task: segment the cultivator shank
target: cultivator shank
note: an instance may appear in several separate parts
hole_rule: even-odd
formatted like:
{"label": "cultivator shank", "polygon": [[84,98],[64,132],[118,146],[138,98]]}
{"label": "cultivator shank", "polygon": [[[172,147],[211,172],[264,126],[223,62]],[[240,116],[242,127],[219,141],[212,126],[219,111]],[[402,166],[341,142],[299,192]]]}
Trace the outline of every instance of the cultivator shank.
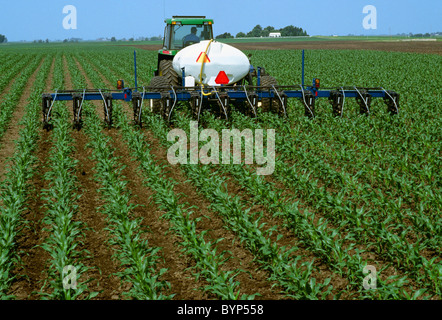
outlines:
{"label": "cultivator shank", "polygon": [[43,125],[45,129],[51,129],[52,127],[51,121],[52,117],[53,106],[56,101],[72,101],[73,128],[80,129],[83,123],[82,117],[83,115],[83,101],[89,101],[100,100],[103,102],[104,114],[104,121],[108,126],[112,126],[112,119],[113,101],[114,99],[123,100],[125,94],[120,91],[116,91],[99,89],[86,89],[82,90],[74,90],[60,91],[50,94],[42,94],[42,101]]}
{"label": "cultivator shank", "polygon": [[[198,120],[203,110],[209,109],[229,120],[229,115],[232,105],[242,109],[247,115],[255,117],[259,108],[265,111],[276,113],[282,116],[287,116],[288,99],[296,98],[303,104],[305,116],[315,118],[315,103],[317,99],[327,98],[331,105],[331,111],[335,116],[342,117],[346,100],[353,97],[358,104],[360,114],[368,115],[371,111],[371,103],[374,98],[383,98],[388,110],[392,115],[398,114],[399,104],[399,94],[392,91],[387,91],[382,88],[363,88],[359,87],[345,88],[333,88],[321,90],[315,87],[298,86],[230,86],[203,88],[199,87],[157,87],[125,88],[119,91],[111,90],[104,90],[62,91],[51,94],[43,94],[42,100],[43,121],[45,128],[50,128],[51,113],[54,101],[73,101],[73,122],[75,128],[80,128],[82,124],[82,109],[83,101],[102,100],[104,108],[104,121],[108,126],[112,126],[112,120],[113,100],[120,100],[132,103],[134,124],[142,125],[142,113],[145,108],[150,105],[150,111],[161,114],[164,119],[170,120],[173,112],[178,102],[188,102],[193,117]],[[155,108],[151,107],[155,104]]]}
{"label": "cultivator shank", "polygon": [[332,90],[330,93],[329,102],[331,103],[332,107],[332,112],[334,116],[342,116],[343,112],[344,99],[344,95],[343,91],[337,90]]}
{"label": "cultivator shank", "polygon": [[73,95],[72,93],[73,107],[73,120],[74,128],[80,129],[82,125],[82,109],[83,99],[84,97],[79,93],[74,93]]}

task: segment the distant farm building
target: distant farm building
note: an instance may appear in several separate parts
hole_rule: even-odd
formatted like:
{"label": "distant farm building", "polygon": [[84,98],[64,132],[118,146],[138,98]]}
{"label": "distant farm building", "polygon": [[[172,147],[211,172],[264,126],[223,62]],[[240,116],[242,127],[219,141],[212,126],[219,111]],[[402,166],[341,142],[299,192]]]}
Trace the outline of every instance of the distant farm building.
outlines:
{"label": "distant farm building", "polygon": [[269,33],[269,37],[275,37],[273,38],[281,37],[281,33],[280,32],[277,32],[273,33]]}

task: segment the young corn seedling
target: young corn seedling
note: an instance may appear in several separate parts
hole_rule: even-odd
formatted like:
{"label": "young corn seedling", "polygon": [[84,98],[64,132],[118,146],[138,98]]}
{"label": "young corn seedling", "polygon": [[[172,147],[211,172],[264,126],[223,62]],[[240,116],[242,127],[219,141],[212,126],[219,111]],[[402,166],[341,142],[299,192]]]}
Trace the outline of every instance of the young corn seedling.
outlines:
{"label": "young corn seedling", "polygon": [[[16,142],[15,151],[11,160],[11,164],[8,168],[5,179],[1,186],[0,205],[0,300],[11,299],[15,297],[9,294],[10,286],[16,276],[12,276],[12,271],[20,265],[21,261],[16,249],[17,243],[17,237],[26,223],[23,219],[22,215],[25,209],[29,194],[28,183],[34,174],[36,157],[34,154],[38,138],[38,131],[39,125],[38,118],[39,114],[37,109],[33,107],[38,99],[38,93],[42,92],[48,75],[52,56],[49,56],[42,65],[32,89],[32,93],[25,108],[26,113],[22,121],[23,127],[20,131],[19,139]],[[35,64],[31,64],[29,68],[37,67]]]}
{"label": "young corn seedling", "polygon": [[[78,299],[87,290],[86,281],[80,281],[80,276],[88,270],[80,261],[89,252],[76,250],[83,236],[84,223],[74,219],[78,212],[77,202],[80,196],[76,193],[75,167],[77,162],[70,156],[74,150],[72,145],[74,141],[71,136],[71,126],[68,119],[68,111],[63,107],[56,108],[54,114],[53,147],[49,162],[50,171],[45,174],[45,178],[49,183],[49,189],[44,191],[45,206],[47,210],[45,220],[50,237],[40,246],[49,253],[52,259],[48,270],[49,282],[48,293],[40,292],[44,298],[66,300]],[[66,268],[74,268],[76,278],[72,279],[71,285],[66,285],[65,280],[67,276],[65,272]],[[93,292],[86,296],[86,299],[92,298],[99,293]]]}
{"label": "young corn seedling", "polygon": [[[157,270],[157,264],[160,248],[151,248],[146,240],[141,239],[140,223],[139,219],[130,220],[131,211],[135,208],[130,202],[130,197],[126,187],[127,183],[121,177],[121,167],[113,155],[113,150],[110,146],[109,140],[102,132],[101,122],[95,112],[87,102],[84,106],[85,118],[84,129],[90,140],[88,146],[92,148],[94,160],[98,163],[95,167],[97,172],[96,179],[102,186],[100,192],[105,202],[101,210],[107,215],[109,224],[108,229],[113,236],[109,243],[118,245],[116,256],[125,270],[116,274],[133,284],[128,295],[136,299],[151,299],[156,300],[171,299],[173,295],[167,296],[162,293],[170,287],[169,283],[160,279],[167,270],[165,269]],[[84,81],[81,75],[77,73],[73,80],[78,84]]]}
{"label": "young corn seedling", "polygon": [[[292,250],[284,250],[284,248],[278,248],[277,243],[272,243],[270,239],[262,229],[263,225],[259,225],[259,217],[248,214],[250,210],[243,207],[238,196],[233,197],[228,194],[224,186],[225,180],[218,175],[211,172],[209,166],[188,165],[183,167],[188,176],[202,193],[211,201],[213,209],[220,213],[220,214],[230,229],[238,234],[242,242],[257,256],[260,263],[273,274],[283,269],[280,266],[287,264]],[[310,295],[306,290],[299,286],[299,279],[294,274],[278,272],[278,277],[281,285],[291,283],[290,291],[300,299],[306,298]],[[160,139],[165,146],[169,145],[166,139],[167,132],[167,128],[153,116],[145,116],[145,122]],[[181,128],[185,128],[186,119],[178,120],[178,124]],[[329,283],[321,285],[322,289]],[[325,291],[329,292],[330,287]]]}
{"label": "young corn seedling", "polygon": [[120,107],[115,110],[118,125],[122,130],[124,136],[139,162],[146,179],[146,184],[155,191],[154,198],[158,206],[166,212],[162,217],[171,223],[171,229],[184,240],[180,244],[183,248],[183,252],[192,256],[196,262],[194,269],[196,277],[202,277],[209,283],[204,289],[222,299],[228,300],[245,299],[253,299],[255,295],[240,295],[239,286],[239,282],[234,280],[235,276],[240,271],[222,271],[221,267],[225,260],[223,257],[225,252],[217,253],[216,246],[220,239],[212,243],[204,240],[205,232],[198,234],[196,230],[196,220],[191,219],[192,210],[186,209],[184,204],[179,204],[177,195],[173,192],[173,187],[175,183],[165,177],[163,172],[153,160],[149,153],[148,146],[141,133],[136,132],[129,126],[127,117],[122,113]]}
{"label": "young corn seedling", "polygon": [[[238,288],[239,283],[234,281],[235,276],[239,271],[234,272],[230,271],[224,272],[220,270],[220,266],[224,263],[223,257],[224,251],[220,254],[216,252],[216,247],[217,241],[213,244],[204,240],[204,233],[198,235],[196,231],[195,221],[190,220],[191,211],[186,209],[178,204],[178,199],[172,190],[174,183],[164,178],[160,167],[153,162],[149,156],[142,151],[147,149],[143,139],[132,131],[127,125],[127,119],[122,114],[119,108],[115,112],[116,118],[121,120],[118,125],[124,129],[125,135],[130,144],[137,155],[143,169],[150,174],[147,175],[149,182],[148,186],[152,188],[156,191],[155,198],[156,203],[166,211],[166,214],[162,217],[167,219],[172,223],[171,229],[181,236],[185,241],[181,243],[184,252],[192,255],[197,263],[195,267],[197,277],[202,276],[210,283],[205,289],[210,292],[223,299],[251,299],[255,296],[240,295]],[[100,80],[94,77],[95,73],[87,73],[95,83],[99,84]],[[109,69],[102,66],[98,65],[104,72],[108,73]],[[86,71],[91,70],[87,65],[83,64]],[[97,65],[97,59],[94,64]]]}

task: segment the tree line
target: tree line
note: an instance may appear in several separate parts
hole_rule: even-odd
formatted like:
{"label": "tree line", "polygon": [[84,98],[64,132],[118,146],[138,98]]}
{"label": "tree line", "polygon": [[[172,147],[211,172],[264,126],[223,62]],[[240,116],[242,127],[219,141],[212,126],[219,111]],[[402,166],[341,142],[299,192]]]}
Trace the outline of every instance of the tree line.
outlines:
{"label": "tree line", "polygon": [[[307,32],[301,28],[290,25],[280,29],[276,29],[272,26],[268,26],[263,28],[258,24],[250,31],[246,33],[242,32],[237,33],[235,37],[237,38],[252,37],[268,37],[270,33],[274,33],[277,32],[281,33],[281,37],[294,36],[308,36]],[[229,38],[234,38],[234,36],[227,32],[217,36],[216,39]]]}
{"label": "tree line", "polygon": [[0,43],[6,43],[7,41],[7,39],[5,35],[1,34],[0,35]]}

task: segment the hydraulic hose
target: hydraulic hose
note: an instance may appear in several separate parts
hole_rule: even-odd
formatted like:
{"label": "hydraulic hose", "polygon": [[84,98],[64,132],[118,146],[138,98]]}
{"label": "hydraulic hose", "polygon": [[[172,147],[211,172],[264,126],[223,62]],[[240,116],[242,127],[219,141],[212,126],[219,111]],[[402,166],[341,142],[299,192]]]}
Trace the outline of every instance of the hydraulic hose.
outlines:
{"label": "hydraulic hose", "polygon": [[205,50],[202,63],[201,64],[200,78],[201,90],[202,95],[207,96],[211,95],[212,94],[211,92],[207,93],[204,93],[203,88],[204,90],[204,85],[202,81],[202,76],[203,70],[207,55],[207,52],[210,46],[213,41],[213,39],[211,39],[208,44]]}

